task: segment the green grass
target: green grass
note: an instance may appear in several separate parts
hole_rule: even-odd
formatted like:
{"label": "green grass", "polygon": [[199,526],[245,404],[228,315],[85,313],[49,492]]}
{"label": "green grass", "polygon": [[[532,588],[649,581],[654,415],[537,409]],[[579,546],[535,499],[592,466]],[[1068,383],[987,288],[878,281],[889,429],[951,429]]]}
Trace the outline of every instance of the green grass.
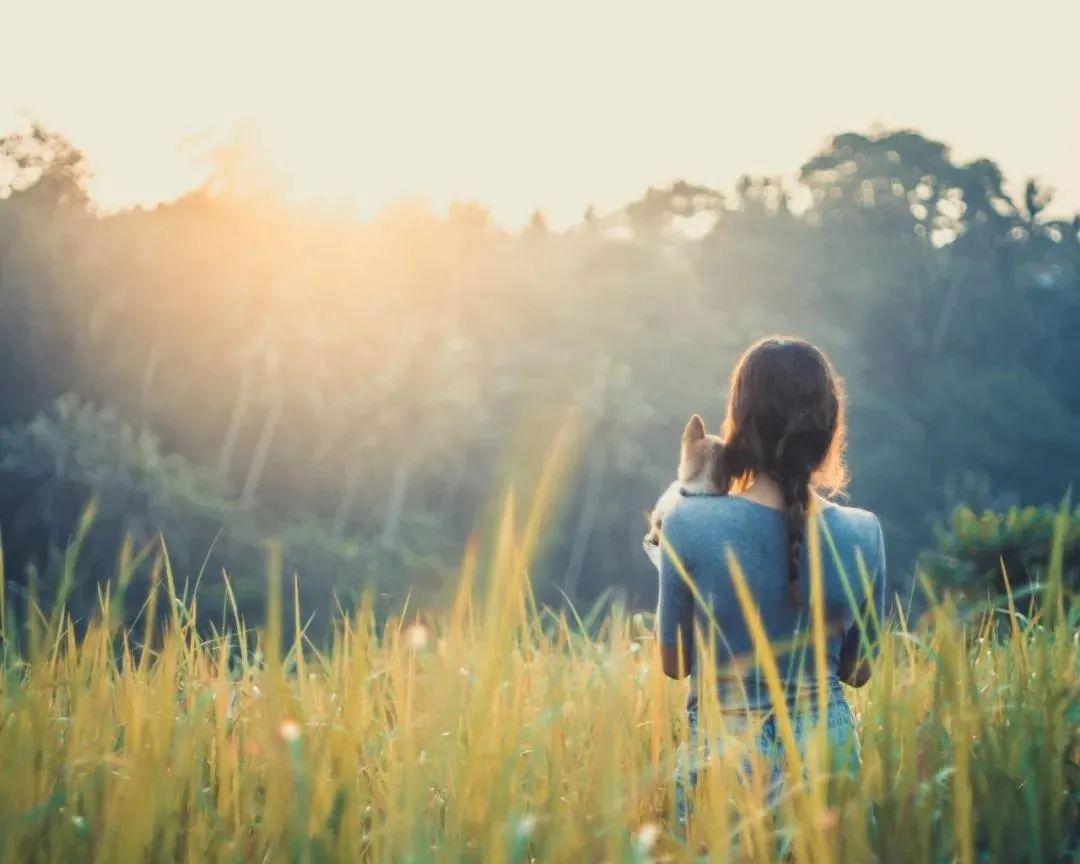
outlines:
{"label": "green grass", "polygon": [[[199,633],[193,625],[197,610],[177,597],[172,574],[161,560],[154,569],[152,600],[135,630],[117,627],[116,597],[103,597],[99,616],[78,630],[61,611],[0,621],[5,633],[0,724],[0,847],[4,861],[635,861],[653,860],[839,861],[1075,861],[1080,815],[1080,609],[1051,578],[1039,613],[1024,614],[1004,604],[973,617],[942,596],[917,628],[900,627],[883,643],[871,685],[849,693],[862,734],[862,768],[856,780],[832,774],[824,737],[814,736],[776,809],[767,808],[761,782],[737,780],[737,760],[718,760],[699,785],[688,838],[672,824],[672,773],[686,730],[680,720],[686,685],[664,679],[655,656],[648,619],[612,607],[586,626],[536,606],[526,574],[538,544],[551,485],[549,476],[522,519],[509,499],[487,555],[467,554],[454,607],[438,618],[391,620],[379,629],[367,602],[339,622],[332,643],[319,652],[299,638],[300,610],[282,602],[279,560],[271,549],[268,629],[252,632],[235,616],[228,633]],[[706,704],[701,722],[719,735],[719,715]]]}

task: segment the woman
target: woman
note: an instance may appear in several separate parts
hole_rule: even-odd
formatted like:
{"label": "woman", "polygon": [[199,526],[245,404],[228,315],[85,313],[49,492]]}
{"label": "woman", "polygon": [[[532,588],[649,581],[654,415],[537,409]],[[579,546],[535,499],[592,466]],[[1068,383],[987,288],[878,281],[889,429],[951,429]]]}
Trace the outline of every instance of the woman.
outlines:
{"label": "woman", "polygon": [[[808,515],[821,514],[817,523],[832,542],[822,542],[821,571],[827,637],[825,671],[828,737],[836,750],[858,756],[854,722],[839,683],[861,686],[869,676],[866,648],[876,634],[860,630],[860,622],[884,620],[885,557],[881,526],[872,513],[831,503],[817,492],[838,493],[847,479],[843,461],[845,435],[843,386],[823,352],[803,340],[769,337],[751,346],[735,366],[723,435],[728,495],[684,495],[662,523],[665,551],[661,565],[657,634],[664,673],[673,678],[692,677],[687,709],[692,745],[697,741],[701,645],[713,646],[720,711],[742,729],[750,724],[758,752],[770,763],[774,794],[783,775],[784,754],[777,737],[774,709],[764,675],[752,661],[756,650],[727,566],[729,550],[740,565],[776,658],[799,749],[816,721],[818,676],[811,650],[806,650],[810,624],[810,569],[807,537]],[[693,786],[701,756],[693,750],[689,764],[681,769],[678,786],[681,819],[687,786]]]}

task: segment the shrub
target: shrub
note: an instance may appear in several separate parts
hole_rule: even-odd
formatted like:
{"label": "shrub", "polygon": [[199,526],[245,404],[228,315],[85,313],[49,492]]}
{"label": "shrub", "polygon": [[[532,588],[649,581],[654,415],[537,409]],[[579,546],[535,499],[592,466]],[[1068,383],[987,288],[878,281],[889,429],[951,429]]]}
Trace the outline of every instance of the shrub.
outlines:
{"label": "shrub", "polygon": [[[264,539],[273,535],[282,541],[287,580],[296,572],[305,610],[328,613],[339,602],[346,606],[357,601],[365,584],[375,583],[385,604],[403,599],[407,584],[429,587],[443,571],[450,553],[436,526],[408,533],[410,545],[382,546],[377,537],[337,536],[315,514],[283,515],[241,507],[215,475],[176,455],[163,454],[159,440],[150,431],[137,431],[108,408],[100,409],[68,394],[31,421],[0,430],[0,510],[4,531],[4,552],[17,594],[29,569],[38,572],[44,602],[50,602],[60,582],[65,550],[76,535],[89,502],[93,502],[93,525],[79,541],[78,574],[66,603],[78,617],[91,612],[96,602],[98,585],[116,575],[120,540],[129,537],[137,549],[155,546],[160,535],[168,538],[167,551],[178,585],[191,584],[203,574],[199,608],[217,617],[225,599],[219,572],[227,570],[242,613],[250,621],[258,621],[264,606],[265,572]],[[153,555],[143,557],[147,569]]]}
{"label": "shrub", "polygon": [[1062,584],[1074,590],[1080,586],[1080,506],[1076,509],[1028,506],[1011,508],[1002,514],[987,510],[980,514],[964,506],[953,510],[948,526],[937,528],[938,548],[922,555],[921,565],[924,572],[937,584],[969,597],[1002,593],[1005,589],[1002,573],[1003,566],[1013,591],[1022,593],[1044,581],[1051,552],[1056,520],[1060,518],[1064,523],[1061,537],[1063,548]]}

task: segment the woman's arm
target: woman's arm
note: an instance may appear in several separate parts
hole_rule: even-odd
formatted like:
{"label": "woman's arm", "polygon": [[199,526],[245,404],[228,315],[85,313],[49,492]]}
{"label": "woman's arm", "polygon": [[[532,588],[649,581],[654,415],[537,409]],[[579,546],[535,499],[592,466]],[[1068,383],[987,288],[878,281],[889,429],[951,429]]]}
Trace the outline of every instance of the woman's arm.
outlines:
{"label": "woman's arm", "polygon": [[663,673],[670,678],[680,679],[689,674],[693,655],[693,597],[680,571],[680,565],[672,557],[677,548],[685,548],[677,539],[680,532],[680,519],[673,513],[664,523],[662,530],[659,583],[659,596],[655,632]]}
{"label": "woman's arm", "polygon": [[872,595],[863,603],[856,620],[845,634],[840,653],[838,675],[842,682],[854,687],[863,687],[871,678],[871,661],[880,640],[886,613],[886,580],[884,538],[880,523],[875,519],[877,531],[877,559],[871,577]]}
{"label": "woman's arm", "polygon": [[[864,686],[869,680],[871,676],[870,659],[862,649],[863,635],[861,625],[856,621],[845,634],[841,649],[838,673],[839,680],[843,683],[856,688]],[[863,615],[864,622],[867,611],[864,604]]]}

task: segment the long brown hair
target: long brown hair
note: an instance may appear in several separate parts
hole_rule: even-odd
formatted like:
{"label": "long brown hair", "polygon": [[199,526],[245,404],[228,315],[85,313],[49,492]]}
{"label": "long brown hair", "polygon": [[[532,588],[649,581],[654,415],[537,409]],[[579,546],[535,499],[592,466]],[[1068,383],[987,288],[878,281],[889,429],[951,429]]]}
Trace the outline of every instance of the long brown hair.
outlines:
{"label": "long brown hair", "polygon": [[731,479],[731,489],[744,489],[759,475],[771,476],[782,489],[788,540],[789,585],[794,603],[800,602],[797,584],[801,551],[805,536],[811,486],[829,495],[842,491],[848,477],[843,457],[846,437],[843,383],[822,351],[804,340],[774,336],[758,341],[743,353],[733,372],[727,413],[722,432],[725,443],[725,467]]}

